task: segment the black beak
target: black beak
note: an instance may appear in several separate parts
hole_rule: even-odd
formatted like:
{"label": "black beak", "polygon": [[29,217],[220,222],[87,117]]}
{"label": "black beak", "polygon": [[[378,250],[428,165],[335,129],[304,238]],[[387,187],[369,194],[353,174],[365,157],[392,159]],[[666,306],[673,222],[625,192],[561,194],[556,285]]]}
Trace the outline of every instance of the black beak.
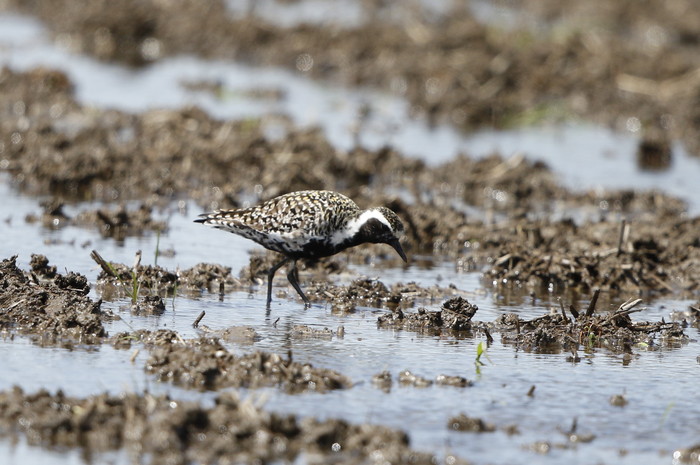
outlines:
{"label": "black beak", "polygon": [[400,244],[398,239],[394,239],[387,243],[392,246],[404,261],[405,262],[407,262],[407,258]]}

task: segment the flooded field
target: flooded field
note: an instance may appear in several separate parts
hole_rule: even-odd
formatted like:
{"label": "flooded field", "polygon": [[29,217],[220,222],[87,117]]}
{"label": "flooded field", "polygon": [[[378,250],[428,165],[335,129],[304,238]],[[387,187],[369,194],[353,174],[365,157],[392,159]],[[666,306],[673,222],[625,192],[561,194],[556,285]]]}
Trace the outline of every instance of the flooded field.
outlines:
{"label": "flooded field", "polygon": [[[634,12],[618,5],[606,17],[568,3],[523,2],[522,9],[476,1],[442,8],[415,1],[403,6],[369,2],[213,2],[207,9],[187,0],[177,3],[117,1],[98,7],[87,1],[0,2],[0,294],[0,460],[3,464],[164,463],[416,463],[420,464],[695,463],[700,450],[698,420],[700,236],[700,169],[691,101],[700,86],[683,51],[694,34],[681,1],[662,15],[649,5]],[[323,188],[345,193],[363,208],[385,205],[397,213],[405,225],[406,265],[387,244],[362,245],[321,261],[300,260],[300,283],[312,303],[307,309],[280,270],[275,279],[272,304],[266,308],[266,271],[279,257],[244,238],[193,223],[202,211],[252,206],[288,191]],[[569,30],[572,13],[595,25],[587,33]],[[649,71],[649,56],[664,52],[674,60]],[[647,59],[623,44],[628,37],[639,39]],[[625,17],[619,36],[611,31]]]}

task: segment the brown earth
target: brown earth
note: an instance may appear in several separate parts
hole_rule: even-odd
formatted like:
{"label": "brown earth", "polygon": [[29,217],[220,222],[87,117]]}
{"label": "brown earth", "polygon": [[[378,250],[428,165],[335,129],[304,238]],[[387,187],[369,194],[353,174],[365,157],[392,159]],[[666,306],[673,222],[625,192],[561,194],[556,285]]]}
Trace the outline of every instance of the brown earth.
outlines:
{"label": "brown earth", "polygon": [[44,256],[32,255],[32,273],[24,272],[16,266],[16,256],[0,261],[0,306],[3,310],[0,314],[0,331],[29,335],[41,345],[51,345],[92,344],[99,343],[107,334],[102,322],[115,317],[101,310],[101,301],[94,302],[86,295],[90,288],[87,280],[84,276],[71,272],[66,275],[62,275],[56,272],[56,267],[48,267],[48,261]]}
{"label": "brown earth", "polygon": [[[199,110],[159,111],[134,116],[112,111],[85,111],[73,100],[66,77],[53,71],[39,70],[18,74],[5,69],[0,75],[0,101],[8,105],[20,98],[26,103],[25,115],[8,114],[0,122],[0,128],[6,140],[3,166],[12,173],[18,186],[31,192],[81,199],[99,197],[172,199],[187,193],[208,207],[239,205],[238,196],[256,191],[249,179],[266,186],[259,195],[261,200],[290,190],[312,188],[343,190],[364,206],[384,204],[395,210],[407,225],[406,249],[413,254],[425,253],[456,257],[459,263],[474,269],[491,262],[490,275],[512,281],[579,287],[586,293],[593,287],[613,290],[660,293],[696,291],[700,266],[700,243],[694,232],[698,219],[683,216],[684,204],[660,193],[615,192],[601,193],[573,193],[560,187],[548,167],[519,158],[505,160],[497,156],[475,161],[462,157],[433,169],[388,149],[369,151],[359,148],[347,153],[334,150],[318,132],[292,130],[285,139],[268,141],[258,127],[245,123],[215,121]],[[573,212],[587,209],[598,213],[600,221],[548,221],[540,218],[555,207]],[[399,262],[392,252],[383,246],[362,246],[349,252],[362,261],[378,256]],[[56,123],[71,114],[82,119],[81,129],[66,135]],[[96,227],[110,231],[122,221],[98,212],[93,218]],[[386,188],[404,188],[415,196],[412,204],[384,194]],[[457,202],[483,210],[483,218],[468,218]],[[137,230],[156,224],[148,220],[127,222]],[[68,109],[58,120],[50,115],[55,104]],[[628,229],[620,243],[620,217],[625,217]],[[122,131],[131,133],[128,144],[114,136]],[[61,216],[60,209],[49,209],[49,215]],[[232,178],[230,172],[243,173]]]}
{"label": "brown earth", "polygon": [[280,415],[265,412],[248,400],[241,400],[235,392],[225,392],[216,397],[214,407],[205,408],[196,403],[147,394],[100,395],[83,398],[70,397],[59,391],[55,395],[43,390],[30,394],[16,388],[0,392],[0,434],[13,436],[23,432],[30,444],[51,447],[79,447],[87,458],[94,457],[97,453],[120,449],[126,451],[129,457],[155,464],[220,463],[267,463],[281,461],[293,462],[303,456],[312,463],[324,463],[323,457],[331,457],[334,464],[372,463],[379,456],[390,463],[406,463],[430,465],[440,463],[465,464],[462,460],[449,456],[449,461],[441,462],[434,456],[411,449],[406,435],[400,431],[369,424],[355,425],[339,420],[298,419],[295,415]]}
{"label": "brown earth", "polygon": [[43,210],[42,214],[28,214],[25,219],[29,223],[39,222],[46,228],[56,229],[68,226],[76,226],[92,228],[96,227],[102,236],[113,238],[122,243],[127,236],[137,236],[147,231],[166,232],[167,227],[165,222],[156,220],[152,217],[152,208],[144,204],[136,209],[128,209],[124,204],[115,209],[101,208],[85,210],[72,217],[63,212],[65,204],[57,199],[41,203]]}
{"label": "brown earth", "polygon": [[365,23],[351,27],[305,24],[282,28],[253,15],[239,18],[228,12],[223,0],[208,2],[204,9],[196,0],[161,1],[7,0],[6,6],[38,17],[45,21],[57,40],[76,51],[93,55],[100,59],[140,66],[174,54],[192,54],[203,57],[241,60],[260,65],[282,65],[311,76],[384,89],[407,97],[415,111],[434,121],[445,121],[463,128],[520,124],[548,118],[576,119],[582,116],[623,128],[635,117],[647,139],[682,139],[692,152],[698,153],[697,99],[700,94],[696,49],[700,36],[696,25],[700,19],[693,0],[676,0],[672,6],[628,0],[613,3],[597,0],[582,5],[574,0],[501,4],[526,21],[511,29],[476,22],[468,4],[446,8],[444,14],[426,13],[415,3],[408,4],[398,15],[387,2],[363,2]]}
{"label": "brown earth", "polygon": [[170,382],[184,387],[205,390],[217,390],[228,387],[236,387],[255,388],[267,386],[276,386],[288,393],[298,393],[308,391],[324,392],[329,390],[349,388],[353,384],[348,378],[332,370],[320,369],[293,361],[290,354],[285,358],[273,353],[258,352],[237,356],[229,352],[217,339],[205,338],[183,341],[174,336],[166,343],[160,343],[150,348],[150,357],[146,363],[146,371],[155,375],[157,380]]}

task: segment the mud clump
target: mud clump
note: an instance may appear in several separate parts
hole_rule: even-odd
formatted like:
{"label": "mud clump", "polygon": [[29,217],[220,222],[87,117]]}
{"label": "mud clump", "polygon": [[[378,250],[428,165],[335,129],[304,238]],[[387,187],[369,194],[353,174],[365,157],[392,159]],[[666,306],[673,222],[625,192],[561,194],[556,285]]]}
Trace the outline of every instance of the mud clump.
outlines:
{"label": "mud clump", "polygon": [[332,284],[328,282],[314,282],[308,287],[309,291],[310,299],[314,301],[325,301],[330,300],[333,310],[337,312],[348,312],[353,311],[357,305],[363,305],[375,307],[381,307],[386,303],[392,300],[396,302],[395,296],[392,295],[387,287],[379,281],[365,278],[354,279],[348,286],[340,286]]}
{"label": "mud clump", "polygon": [[470,417],[464,414],[460,414],[459,416],[453,417],[448,420],[448,424],[449,428],[455,431],[481,433],[490,432],[494,432],[496,429],[494,425],[486,422],[480,418]]}
{"label": "mud clump", "polygon": [[0,329],[4,331],[13,331],[28,335],[41,344],[67,344],[72,343],[95,344],[102,342],[107,335],[102,322],[114,318],[100,309],[101,301],[95,302],[85,295],[90,291],[86,277],[72,272],[66,275],[57,274],[54,267],[49,267],[45,257],[36,255],[32,258],[33,273],[25,273],[16,266],[16,256],[3,260],[0,264],[0,305],[4,310],[0,315]]}
{"label": "mud clump", "polygon": [[420,307],[416,312],[410,313],[406,313],[399,309],[387,315],[383,315],[378,318],[378,326],[381,328],[392,328],[403,329],[421,332],[438,332],[442,330],[446,330],[456,332],[463,332],[470,331],[472,327],[472,318],[478,309],[478,307],[470,303],[465,299],[461,297],[456,297],[446,301],[443,305],[441,311],[428,311],[425,307]]}
{"label": "mud clump", "polygon": [[133,298],[134,288],[141,294],[161,297],[171,295],[178,291],[193,293],[198,293],[205,289],[211,292],[229,292],[234,289],[243,289],[242,283],[231,275],[231,268],[216,264],[210,264],[200,263],[188,269],[173,272],[157,265],[141,265],[138,257],[135,266],[130,267],[124,264],[107,262],[98,252],[92,250],[91,257],[103,268],[97,279],[97,287],[106,295],[110,295],[110,292],[115,291],[120,295],[128,295]]}
{"label": "mud clump", "polygon": [[259,352],[238,356],[230,353],[218,340],[210,338],[202,338],[194,340],[172,340],[150,347],[150,356],[146,365],[146,371],[155,375],[159,381],[167,381],[184,387],[203,390],[215,390],[228,387],[258,388],[265,386],[277,386],[289,393],[296,393],[308,391],[324,391],[349,388],[353,384],[348,378],[332,370],[314,368],[310,365],[298,363],[273,353]]}
{"label": "mud clump", "polygon": [[487,274],[499,283],[509,282],[530,284],[535,288],[552,285],[562,288],[579,289],[583,294],[599,287],[602,291],[611,291],[665,294],[677,292],[692,293],[696,291],[700,277],[700,249],[695,231],[700,224],[700,218],[687,219],[669,218],[663,221],[655,219],[614,223],[607,221],[577,225],[570,221],[547,223],[524,223],[512,229],[502,229],[492,232],[489,239],[498,245],[498,255]]}
{"label": "mud clump", "polygon": [[328,328],[317,328],[311,327],[307,325],[293,325],[291,331],[291,336],[296,339],[309,340],[309,339],[322,340],[331,340],[334,334],[333,331]]}
{"label": "mud clump", "polygon": [[522,320],[513,314],[502,315],[491,325],[491,330],[501,332],[503,343],[515,345],[523,350],[545,353],[558,353],[564,351],[570,351],[575,354],[580,347],[592,348],[604,347],[614,353],[630,353],[635,346],[639,344],[652,349],[656,346],[655,335],[664,346],[675,347],[688,342],[688,338],[683,331],[683,326],[678,322],[667,323],[663,320],[658,322],[633,322],[629,314],[641,310],[632,310],[642,299],[631,299],[618,307],[616,311],[605,314],[595,314],[589,309],[584,315],[574,311],[571,318],[562,313],[549,314],[529,320]]}
{"label": "mud clump", "polygon": [[41,204],[44,210],[41,215],[28,215],[25,220],[31,223],[40,221],[43,226],[55,229],[70,226],[75,226],[91,228],[97,228],[102,236],[106,238],[113,238],[122,242],[126,237],[143,235],[147,231],[163,232],[167,230],[167,226],[165,222],[153,220],[152,209],[143,203],[137,210],[130,210],[123,206],[113,209],[102,208],[82,212],[73,217],[68,216],[63,210],[64,204],[60,201],[55,199]]}
{"label": "mud clump", "polygon": [[131,310],[132,314],[141,315],[150,315],[159,316],[164,314],[166,310],[165,303],[160,296],[147,296],[132,304]]}
{"label": "mud clump", "polygon": [[396,283],[389,288],[379,280],[362,277],[354,280],[348,285],[337,285],[327,281],[323,282],[315,281],[307,285],[307,294],[312,301],[321,302],[329,302],[334,313],[346,313],[355,311],[357,306],[366,306],[378,308],[385,307],[394,310],[413,306],[416,301],[430,301],[438,299],[453,291],[435,286],[425,288],[413,283]]}
{"label": "mud clump", "polygon": [[[651,348],[657,345],[656,339],[667,347],[676,347],[689,341],[683,330],[686,324],[678,322],[634,322],[629,314],[639,311],[634,309],[642,299],[630,299],[613,312],[604,314],[595,314],[595,297],[585,313],[570,308],[570,317],[563,312],[550,314],[524,321],[512,313],[504,314],[492,322],[471,321],[478,308],[461,297],[446,300],[440,311],[430,311],[422,307],[413,313],[405,313],[399,309],[378,318],[378,328],[393,328],[431,334],[439,334],[447,330],[457,335],[482,332],[488,340],[492,340],[491,333],[501,333],[502,343],[514,345],[523,350],[544,353],[558,353],[564,351],[575,353],[581,346],[589,349],[604,347],[614,353],[628,353],[638,344]],[[377,383],[383,386],[387,381],[386,377],[377,377]]]}
{"label": "mud clump", "polygon": [[[402,386],[411,386],[419,388],[424,388],[432,386],[433,384],[441,386],[449,386],[461,388],[469,387],[473,386],[473,382],[461,376],[439,374],[434,381],[413,373],[407,369],[400,372],[397,377],[398,383]],[[372,376],[372,384],[376,387],[388,393],[393,385],[393,379],[391,373],[386,370]]]}
{"label": "mud clump", "polygon": [[32,254],[31,256],[30,265],[33,273],[38,276],[47,279],[54,279],[57,274],[57,268],[54,266],[49,266],[49,261],[47,257],[43,255],[39,254]]}
{"label": "mud clump", "polygon": [[299,419],[293,415],[280,415],[263,411],[248,401],[241,400],[235,392],[226,392],[217,396],[212,407],[206,408],[194,402],[174,400],[165,396],[127,393],[116,396],[105,394],[82,398],[70,397],[59,391],[55,395],[43,390],[28,395],[20,387],[0,392],[0,436],[24,434],[30,444],[57,447],[79,447],[87,456],[119,449],[142,461],[147,458],[149,462],[182,465],[189,463],[206,463],[295,462],[301,454],[324,457],[333,463],[346,464],[363,463],[378,455],[393,463],[414,463],[418,465],[431,465],[438,462],[434,456],[414,451],[408,445],[408,437],[403,432],[369,424],[357,425],[338,420]]}
{"label": "mud clump", "polygon": [[428,387],[432,385],[433,381],[421,376],[414,373],[409,370],[404,370],[399,373],[398,377],[398,381],[400,385],[417,387],[422,388]]}
{"label": "mud clump", "polygon": [[674,461],[684,464],[692,464],[697,463],[700,459],[700,442],[688,448],[679,449],[674,451],[673,455]]}

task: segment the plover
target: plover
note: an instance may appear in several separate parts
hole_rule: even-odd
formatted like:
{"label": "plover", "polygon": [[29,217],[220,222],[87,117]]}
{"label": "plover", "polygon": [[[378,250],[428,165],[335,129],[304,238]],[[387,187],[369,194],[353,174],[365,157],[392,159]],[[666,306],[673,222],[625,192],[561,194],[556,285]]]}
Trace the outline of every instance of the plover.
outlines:
{"label": "plover", "polygon": [[278,269],[291,262],[286,277],[308,307],[310,302],[299,286],[296,261],[302,258],[315,259],[330,256],[354,246],[365,243],[385,243],[392,246],[403,260],[408,261],[398,240],[404,229],[399,217],[387,207],[378,207],[362,210],[349,198],[336,192],[307,190],[285,194],[250,208],[234,210],[220,210],[203,214],[195,221],[248,238],[268,249],[282,254],[284,259],[272,267],[268,273],[267,306],[271,303],[273,277]]}

